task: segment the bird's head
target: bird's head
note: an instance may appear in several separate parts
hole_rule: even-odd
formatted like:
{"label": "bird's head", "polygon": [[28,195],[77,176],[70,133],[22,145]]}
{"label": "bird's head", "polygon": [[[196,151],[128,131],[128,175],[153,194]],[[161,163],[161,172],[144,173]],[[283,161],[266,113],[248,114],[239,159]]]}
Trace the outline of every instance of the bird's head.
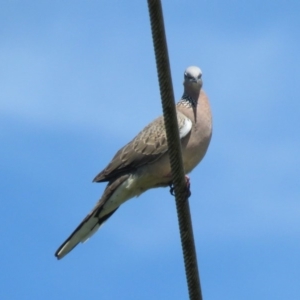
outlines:
{"label": "bird's head", "polygon": [[191,89],[195,91],[198,90],[198,91],[201,89],[202,85],[202,72],[200,68],[195,66],[191,66],[187,68],[184,73],[184,81],[183,83],[186,89]]}

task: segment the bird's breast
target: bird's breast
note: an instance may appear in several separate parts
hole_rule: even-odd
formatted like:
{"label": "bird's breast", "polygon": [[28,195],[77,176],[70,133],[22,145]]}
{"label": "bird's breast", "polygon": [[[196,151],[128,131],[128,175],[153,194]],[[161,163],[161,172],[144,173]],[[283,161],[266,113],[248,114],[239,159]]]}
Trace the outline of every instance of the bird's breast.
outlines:
{"label": "bird's breast", "polygon": [[187,173],[191,172],[200,162],[204,156],[208,148],[211,139],[212,133],[212,118],[208,101],[207,97],[203,94],[201,99],[201,96],[196,111],[196,117],[194,117],[194,111],[193,113],[190,111],[185,114],[192,119],[193,123],[192,129],[189,138],[184,142],[182,146],[183,160],[185,171]]}

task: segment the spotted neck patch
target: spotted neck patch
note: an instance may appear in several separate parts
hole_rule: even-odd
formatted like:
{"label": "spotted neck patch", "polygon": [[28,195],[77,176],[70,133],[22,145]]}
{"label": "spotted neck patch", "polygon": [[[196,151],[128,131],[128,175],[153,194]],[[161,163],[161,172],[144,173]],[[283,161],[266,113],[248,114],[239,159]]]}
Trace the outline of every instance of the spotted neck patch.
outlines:
{"label": "spotted neck patch", "polygon": [[197,105],[197,101],[195,101],[192,97],[187,94],[183,94],[182,98],[181,99],[178,103],[178,105],[182,105],[186,107],[196,107]]}

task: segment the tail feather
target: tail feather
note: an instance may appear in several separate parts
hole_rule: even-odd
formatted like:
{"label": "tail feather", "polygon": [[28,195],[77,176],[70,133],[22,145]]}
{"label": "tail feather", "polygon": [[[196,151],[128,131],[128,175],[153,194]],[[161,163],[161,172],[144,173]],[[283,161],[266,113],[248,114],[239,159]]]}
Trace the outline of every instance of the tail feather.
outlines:
{"label": "tail feather", "polygon": [[[110,198],[118,188],[124,181],[128,179],[129,175],[123,175],[110,182],[107,186],[101,199],[94,208],[79,225],[67,239],[58,249],[55,253],[55,256],[59,259],[63,258],[67,254],[81,242],[83,243],[89,239],[104,223],[118,208],[119,206],[113,209],[104,215],[102,210],[104,206]],[[100,215],[102,211],[102,216]]]}
{"label": "tail feather", "polygon": [[93,210],[79,225],[73,232],[66,240],[58,249],[55,253],[55,256],[59,259],[63,258],[67,254],[77,246],[80,242],[83,243],[87,241],[104,223],[117,209],[100,218],[96,216],[99,214],[99,208],[97,205]]}
{"label": "tail feather", "polygon": [[96,233],[96,232],[104,223],[104,222],[101,224],[97,223],[90,231],[81,241],[83,243],[87,242],[91,236],[95,233]]}

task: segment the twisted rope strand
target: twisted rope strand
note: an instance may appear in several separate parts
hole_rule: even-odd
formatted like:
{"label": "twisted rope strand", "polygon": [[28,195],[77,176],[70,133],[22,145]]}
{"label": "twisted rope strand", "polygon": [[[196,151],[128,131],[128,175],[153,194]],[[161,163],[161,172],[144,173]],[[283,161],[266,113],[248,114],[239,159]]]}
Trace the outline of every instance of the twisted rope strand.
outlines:
{"label": "twisted rope strand", "polygon": [[161,2],[160,0],[148,0],[148,6],[150,18],[152,33],[159,83],[165,125],[168,144],[168,150],[172,174],[172,178],[174,187],[181,241],[184,259],[185,269],[188,287],[189,296],[190,300],[202,300],[201,288],[197,262],[189,204],[188,199],[188,194],[184,172],[179,134],[174,97],[170,68],[167,45],[165,33],[163,16]]}

